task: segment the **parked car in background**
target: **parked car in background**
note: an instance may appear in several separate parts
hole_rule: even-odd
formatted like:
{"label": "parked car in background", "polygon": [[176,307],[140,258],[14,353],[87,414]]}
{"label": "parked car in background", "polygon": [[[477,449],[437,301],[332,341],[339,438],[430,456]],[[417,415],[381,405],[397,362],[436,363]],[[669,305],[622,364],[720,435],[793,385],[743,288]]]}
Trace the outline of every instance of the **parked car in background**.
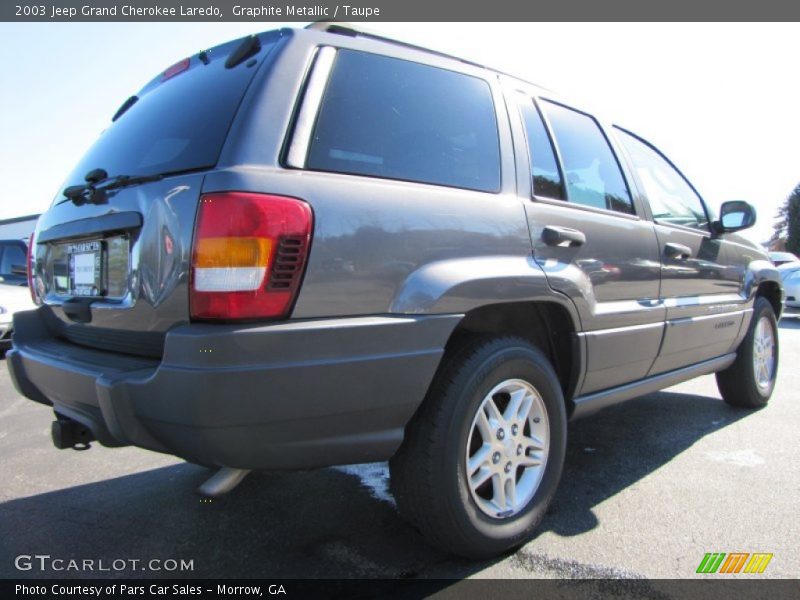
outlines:
{"label": "parked car in background", "polygon": [[54,410],[53,440],[58,448],[135,445],[220,469],[201,489],[214,496],[231,490],[250,470],[280,470],[390,460],[392,491],[402,514],[439,547],[470,557],[492,557],[531,540],[556,492],[566,453],[567,419],[713,372],[723,399],[735,408],[763,408],[772,396],[778,365],[777,322],[783,300],[779,275],[763,250],[737,233],[755,223],[755,209],[745,201],[726,201],[714,215],[685,176],[651,143],[534,84],[462,60],[328,23],[307,30],[278,30],[231,42],[184,59],[157,76],[123,105],[36,225],[30,263],[38,309],[16,315],[14,345],[6,359],[19,392]]}
{"label": "parked car in background", "polygon": [[13,317],[16,312],[36,308],[27,285],[27,272],[26,267],[27,245],[22,240],[10,239],[8,240],[0,240],[0,351],[4,351],[11,347],[11,338],[13,331]]}
{"label": "parked car in background", "polygon": [[33,302],[27,285],[0,283],[0,351],[4,351],[11,347],[11,338],[13,331],[13,320],[14,314],[20,311],[36,309],[36,305]]}
{"label": "parked car in background", "polygon": [[779,266],[788,263],[796,263],[800,264],[800,259],[794,254],[790,252],[769,252],[769,257],[772,262],[775,266]]}
{"label": "parked car in background", "polygon": [[27,284],[27,270],[26,265],[27,245],[24,241],[17,239],[0,240],[0,283],[13,284]]}
{"label": "parked car in background", "polygon": [[777,267],[781,277],[786,295],[785,302],[785,315],[800,315],[800,262],[790,262]]}

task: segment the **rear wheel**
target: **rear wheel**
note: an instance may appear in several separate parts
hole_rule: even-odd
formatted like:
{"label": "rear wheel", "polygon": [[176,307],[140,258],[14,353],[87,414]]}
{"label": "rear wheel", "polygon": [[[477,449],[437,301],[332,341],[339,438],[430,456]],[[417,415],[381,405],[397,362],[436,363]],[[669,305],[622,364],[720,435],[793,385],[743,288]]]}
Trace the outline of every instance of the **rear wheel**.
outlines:
{"label": "rear wheel", "polygon": [[424,403],[408,427],[404,444],[390,463],[392,489],[402,514],[434,544],[450,552],[473,558],[491,557],[530,540],[541,521],[557,487],[564,461],[566,434],[566,416],[562,392],[552,366],[541,352],[521,338],[475,338],[448,358],[438,374]]}
{"label": "rear wheel", "polygon": [[724,401],[733,406],[748,408],[760,408],[767,404],[773,391],[777,372],[779,352],[777,329],[777,320],[772,306],[766,298],[757,297],[754,307],[754,314],[747,333],[738,350],[736,360],[730,367],[716,374],[718,388]]}

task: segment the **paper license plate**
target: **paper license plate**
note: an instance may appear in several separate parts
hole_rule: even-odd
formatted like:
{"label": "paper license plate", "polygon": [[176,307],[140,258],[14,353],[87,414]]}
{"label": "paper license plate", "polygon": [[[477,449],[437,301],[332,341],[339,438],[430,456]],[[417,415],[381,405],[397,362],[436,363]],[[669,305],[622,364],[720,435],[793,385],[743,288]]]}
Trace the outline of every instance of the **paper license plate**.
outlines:
{"label": "paper license plate", "polygon": [[69,294],[75,296],[104,296],[103,267],[103,258],[102,243],[98,241],[89,241],[69,244],[67,248],[69,270]]}

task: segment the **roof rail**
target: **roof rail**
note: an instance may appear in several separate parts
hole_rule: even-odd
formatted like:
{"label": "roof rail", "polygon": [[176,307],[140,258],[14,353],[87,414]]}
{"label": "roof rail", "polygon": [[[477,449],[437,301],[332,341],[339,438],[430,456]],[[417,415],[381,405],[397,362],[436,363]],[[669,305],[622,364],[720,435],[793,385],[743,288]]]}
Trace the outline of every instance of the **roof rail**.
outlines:
{"label": "roof rail", "polygon": [[455,56],[405,42],[389,38],[351,23],[327,21],[322,20],[313,22],[306,26],[305,29],[319,31],[351,37],[361,37],[387,43],[449,59],[458,61],[465,64],[484,69],[490,68],[484,65]]}
{"label": "roof rail", "polygon": [[348,22],[338,21],[320,20],[312,22],[305,27],[305,29],[310,30],[329,32],[337,32],[336,30],[340,29],[344,31],[351,31],[354,35],[359,29],[353,24]]}

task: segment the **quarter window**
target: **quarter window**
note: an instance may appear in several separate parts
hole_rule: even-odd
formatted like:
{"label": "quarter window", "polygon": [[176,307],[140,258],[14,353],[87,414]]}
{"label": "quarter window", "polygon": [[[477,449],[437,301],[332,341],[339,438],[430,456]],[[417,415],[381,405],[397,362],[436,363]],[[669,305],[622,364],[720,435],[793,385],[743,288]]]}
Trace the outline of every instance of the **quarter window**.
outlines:
{"label": "quarter window", "polygon": [[321,105],[306,164],[311,169],[389,178],[457,187],[497,193],[500,186],[500,157],[497,125],[491,91],[487,82],[478,78],[417,63],[360,52],[340,49]]}
{"label": "quarter window", "polygon": [[634,213],[631,197],[617,161],[605,136],[596,121],[592,117],[554,103],[542,102],[543,108],[550,122],[555,139],[561,154],[569,201],[588,206],[616,211],[630,214]]}
{"label": "quarter window", "polygon": [[708,231],[708,221],[702,201],[683,177],[660,153],[646,143],[622,130],[618,129],[620,140],[630,156],[647,200],[653,213],[654,220],[661,223],[684,226]]}
{"label": "quarter window", "polygon": [[552,143],[544,125],[542,118],[529,97],[522,103],[521,108],[528,144],[533,191],[534,195],[562,200],[566,200],[561,174],[556,159]]}

